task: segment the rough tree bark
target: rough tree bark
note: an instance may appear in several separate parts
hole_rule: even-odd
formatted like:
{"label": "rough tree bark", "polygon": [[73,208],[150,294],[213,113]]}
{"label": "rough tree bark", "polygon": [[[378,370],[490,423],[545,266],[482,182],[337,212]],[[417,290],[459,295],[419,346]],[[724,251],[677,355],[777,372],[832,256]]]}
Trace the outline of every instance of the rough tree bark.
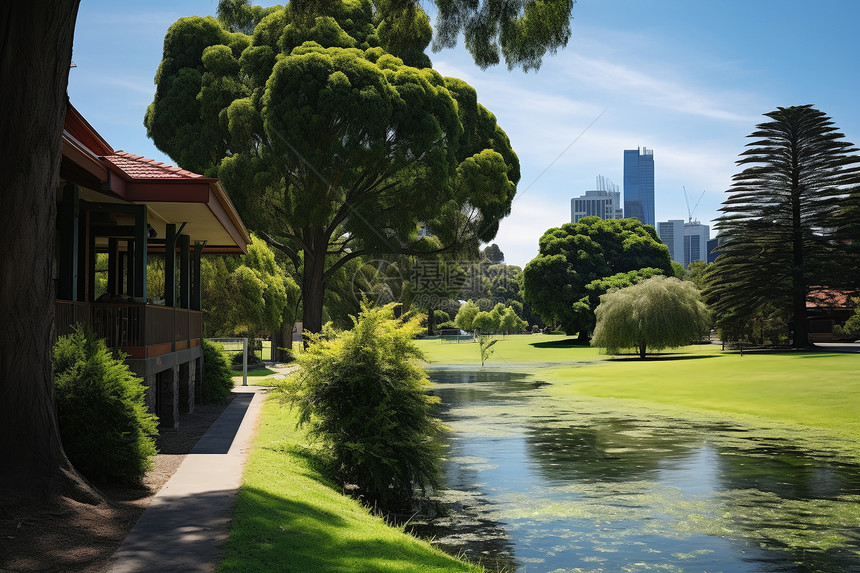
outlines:
{"label": "rough tree bark", "polygon": [[61,138],[66,106],[66,90],[79,0],[35,0],[31,2],[12,1],[0,3],[0,174],[0,311],[0,505],[51,499],[54,494],[69,495],[81,500],[96,501],[96,495],[77,474],[62,450],[54,409],[51,356],[55,293],[52,278],[53,252],[55,236],[55,198],[61,159]]}

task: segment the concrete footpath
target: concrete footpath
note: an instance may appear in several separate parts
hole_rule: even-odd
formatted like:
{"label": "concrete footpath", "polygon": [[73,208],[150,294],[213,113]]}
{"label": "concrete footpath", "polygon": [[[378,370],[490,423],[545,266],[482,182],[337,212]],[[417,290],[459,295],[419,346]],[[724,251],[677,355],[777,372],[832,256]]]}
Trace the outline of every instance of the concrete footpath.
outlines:
{"label": "concrete footpath", "polygon": [[173,476],[153,498],[149,506],[112,557],[107,573],[137,573],[157,571],[163,573],[186,572],[213,572],[220,560],[221,551],[228,535],[235,498],[241,483],[243,471],[258,424],[261,407],[269,388],[250,386],[238,386],[233,390],[238,394],[186,457]]}

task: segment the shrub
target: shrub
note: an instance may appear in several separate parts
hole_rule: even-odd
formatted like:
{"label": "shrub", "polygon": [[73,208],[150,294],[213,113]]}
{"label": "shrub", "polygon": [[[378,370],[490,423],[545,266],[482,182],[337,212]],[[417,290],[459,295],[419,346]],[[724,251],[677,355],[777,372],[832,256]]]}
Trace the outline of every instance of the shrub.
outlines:
{"label": "shrub", "polygon": [[232,380],[233,372],[231,368],[229,359],[221,344],[203,339],[203,358],[204,366],[202,398],[205,403],[224,403],[231,395],[231,391],[234,385]]}
{"label": "shrub", "polygon": [[354,328],[332,339],[312,338],[309,347],[297,359],[302,368],[281,389],[284,399],[298,408],[300,424],[308,424],[311,434],[319,438],[332,457],[333,479],[358,486],[365,501],[386,510],[404,509],[413,497],[415,489],[436,485],[441,447],[437,438],[442,425],[430,415],[431,406],[439,399],[426,395],[425,390],[429,383],[424,370],[417,361],[423,356],[412,339],[421,329],[419,321],[414,319],[406,323],[394,318],[394,303],[378,309],[364,308],[357,318],[353,318]]}
{"label": "shrub", "polygon": [[59,429],[65,451],[70,461],[82,475],[95,482],[139,484],[145,473],[152,465],[152,458],[156,454],[157,418],[147,410],[145,403],[145,387],[141,379],[133,374],[123,360],[123,355],[114,358],[104,341],[88,330],[79,327],[71,334],[59,338],[54,348],[54,373],[55,395]]}

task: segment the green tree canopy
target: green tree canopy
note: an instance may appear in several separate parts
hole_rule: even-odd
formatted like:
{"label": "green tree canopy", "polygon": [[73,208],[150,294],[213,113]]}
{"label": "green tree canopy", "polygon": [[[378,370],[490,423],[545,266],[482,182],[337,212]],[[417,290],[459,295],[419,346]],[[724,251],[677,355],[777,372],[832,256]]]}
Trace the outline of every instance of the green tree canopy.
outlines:
{"label": "green tree canopy", "polygon": [[476,315],[480,312],[480,308],[473,301],[469,300],[461,306],[456,315],[455,320],[457,327],[464,331],[471,332],[473,329],[473,322]]}
{"label": "green tree canopy", "polygon": [[[557,323],[569,334],[579,333],[581,340],[586,340],[595,323],[594,311],[599,301],[599,296],[608,288],[625,286],[637,279],[660,273],[671,276],[673,272],[668,249],[659,239],[653,227],[644,225],[636,219],[604,220],[597,217],[586,217],[575,223],[570,223],[546,231],[539,241],[539,255],[527,264],[523,272],[524,298],[545,321]],[[608,281],[606,278],[624,274]]]}
{"label": "green tree canopy", "polygon": [[682,281],[674,277],[654,276],[637,284],[618,290],[613,290],[601,297],[601,302],[595,311],[597,319],[592,345],[606,349],[610,353],[617,353],[626,349],[638,349],[640,357],[644,359],[647,349],[658,350],[688,345],[708,329],[708,311],[700,297],[698,289],[690,281]]}
{"label": "green tree canopy", "polygon": [[[296,269],[300,269],[305,329],[320,330],[325,284],[340,267],[360,255],[387,253],[429,254],[453,250],[466,243],[492,240],[500,219],[508,214],[520,175],[518,160],[494,116],[477,102],[476,91],[463,81],[444,77],[430,68],[424,50],[430,39],[429,22],[421,10],[407,10],[394,19],[367,0],[334,1],[324,4],[292,3],[264,14],[250,36],[237,31],[248,23],[222,10],[219,18],[181,18],[166,32],[163,59],[156,76],[157,90],[144,122],[156,145],[185,168],[220,177],[247,225],[291,258]],[[432,243],[418,231],[428,227],[441,246]]]}
{"label": "green tree canopy", "polygon": [[[466,2],[459,0],[435,0],[438,11],[434,51],[455,46],[459,35],[463,34],[466,47],[472,54],[476,64],[483,68],[498,64],[502,56],[510,69],[521,67],[526,70],[539,68],[543,57],[548,52],[554,54],[558,48],[565,47],[571,35],[570,20],[575,0],[473,0]],[[399,0],[410,4],[413,0]]]}
{"label": "green tree canopy", "polygon": [[836,240],[840,226],[849,227],[860,223],[860,211],[845,210],[849,198],[860,190],[860,158],[855,147],[847,141],[825,114],[809,105],[776,109],[766,115],[770,120],[758,125],[738,163],[745,169],[736,175],[715,227],[725,238],[718,248],[720,255],[709,270],[705,297],[717,318],[717,323],[722,329],[738,331],[765,307],[771,306],[784,312],[793,331],[793,346],[802,347],[809,345],[806,303],[810,287],[823,285],[831,287],[848,286],[846,268],[856,268],[859,253],[851,251],[850,242]]}

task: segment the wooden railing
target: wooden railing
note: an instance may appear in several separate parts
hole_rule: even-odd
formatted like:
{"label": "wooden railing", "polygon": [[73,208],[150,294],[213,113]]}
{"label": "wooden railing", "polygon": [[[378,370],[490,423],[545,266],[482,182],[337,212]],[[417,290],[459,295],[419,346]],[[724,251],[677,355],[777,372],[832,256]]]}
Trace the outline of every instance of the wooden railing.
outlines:
{"label": "wooden railing", "polygon": [[108,347],[120,349],[132,358],[146,358],[199,345],[202,337],[202,315],[200,311],[152,305],[125,303],[94,303],[63,301],[57,300],[56,305],[55,320],[57,336],[69,334],[76,323],[86,324],[99,336],[105,339]]}

